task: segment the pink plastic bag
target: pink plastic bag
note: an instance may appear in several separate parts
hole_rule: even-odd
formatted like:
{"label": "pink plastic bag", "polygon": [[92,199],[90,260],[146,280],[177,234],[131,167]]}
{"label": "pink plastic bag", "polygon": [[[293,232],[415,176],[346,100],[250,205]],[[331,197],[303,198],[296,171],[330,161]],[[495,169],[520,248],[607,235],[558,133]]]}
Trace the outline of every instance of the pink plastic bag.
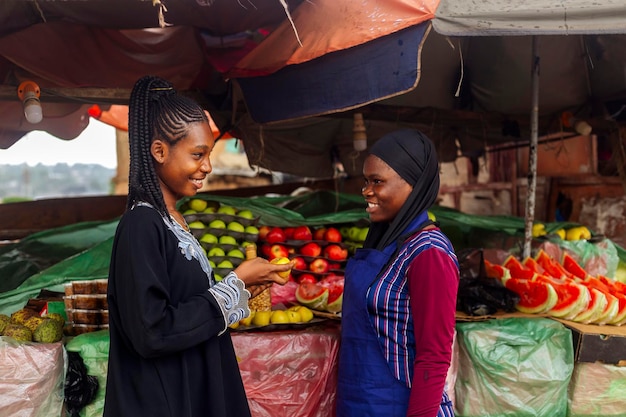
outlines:
{"label": "pink plastic bag", "polygon": [[335,396],[337,384],[337,360],[339,345],[339,326],[334,322],[328,321],[313,327],[280,331],[232,332],[232,338],[249,404],[253,417],[333,417],[335,413]]}
{"label": "pink plastic bag", "polygon": [[20,343],[9,337],[0,337],[0,412],[1,416],[24,417],[57,417],[61,415],[63,405],[66,356],[65,350],[62,343]]}

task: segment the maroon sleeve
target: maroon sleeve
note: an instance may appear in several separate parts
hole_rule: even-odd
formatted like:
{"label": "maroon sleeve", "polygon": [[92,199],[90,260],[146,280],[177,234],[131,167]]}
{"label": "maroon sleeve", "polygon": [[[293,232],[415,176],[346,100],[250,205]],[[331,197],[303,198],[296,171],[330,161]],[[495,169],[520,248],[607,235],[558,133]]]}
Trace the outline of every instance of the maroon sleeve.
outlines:
{"label": "maroon sleeve", "polygon": [[416,355],[413,367],[414,372],[407,416],[435,417],[438,411],[451,358],[455,326],[456,299],[459,279],[458,270],[454,261],[443,250],[432,248],[424,251],[415,258],[408,269],[407,276],[410,294],[416,344]]}

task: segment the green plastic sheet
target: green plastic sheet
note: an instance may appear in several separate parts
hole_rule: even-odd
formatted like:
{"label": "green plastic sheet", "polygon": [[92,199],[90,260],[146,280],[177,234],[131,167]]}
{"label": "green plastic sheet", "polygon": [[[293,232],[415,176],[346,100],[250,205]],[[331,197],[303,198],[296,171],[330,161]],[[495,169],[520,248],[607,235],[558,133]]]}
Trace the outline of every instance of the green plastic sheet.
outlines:
{"label": "green plastic sheet", "polygon": [[28,236],[16,243],[0,246],[0,293],[14,289],[21,285],[27,278],[69,257],[87,249],[108,238],[114,233],[117,222],[83,222],[62,227],[55,228],[33,234]]}
{"label": "green plastic sheet", "polygon": [[544,318],[508,318],[477,322],[457,323],[458,345],[459,349],[458,368],[455,387],[456,400],[455,404],[457,417],[566,417],[568,408],[568,387],[574,367],[574,357],[571,331],[557,321]]}
{"label": "green plastic sheet", "polygon": [[37,296],[42,289],[64,292],[63,284],[75,280],[82,280],[103,279],[108,277],[108,272],[114,232],[111,232],[106,240],[82,252],[57,263],[45,270],[29,277],[17,288],[0,294],[0,314],[9,314],[27,304],[28,300]]}
{"label": "green plastic sheet", "polygon": [[99,388],[93,401],[86,405],[79,413],[81,417],[101,417],[104,409],[105,391],[108,366],[109,347],[110,343],[108,330],[102,330],[80,335],[73,338],[66,344],[66,351],[79,353],[84,363],[87,370],[87,374],[94,376],[98,379]]}

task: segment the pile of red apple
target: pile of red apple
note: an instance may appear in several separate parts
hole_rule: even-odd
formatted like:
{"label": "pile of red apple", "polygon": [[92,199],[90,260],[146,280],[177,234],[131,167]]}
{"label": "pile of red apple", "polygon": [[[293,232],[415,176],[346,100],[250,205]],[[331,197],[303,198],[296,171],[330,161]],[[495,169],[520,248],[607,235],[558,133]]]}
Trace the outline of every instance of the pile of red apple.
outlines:
{"label": "pile of red apple", "polygon": [[327,275],[343,275],[343,268],[348,256],[348,251],[342,243],[342,236],[338,229],[331,226],[327,227],[323,226],[312,229],[308,226],[284,227],[260,226],[258,240],[259,255],[270,260],[277,257],[287,257],[296,261],[292,273],[292,278],[299,283],[304,281],[317,282]]}

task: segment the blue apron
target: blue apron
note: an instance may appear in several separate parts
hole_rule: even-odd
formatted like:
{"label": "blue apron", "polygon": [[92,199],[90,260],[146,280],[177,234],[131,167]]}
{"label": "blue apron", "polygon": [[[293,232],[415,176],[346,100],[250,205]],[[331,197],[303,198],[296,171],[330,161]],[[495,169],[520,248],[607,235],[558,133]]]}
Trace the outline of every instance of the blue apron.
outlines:
{"label": "blue apron", "polygon": [[[381,252],[375,249],[359,249],[349,261],[346,267],[345,275],[352,278],[345,281],[344,298],[351,301],[342,308],[342,323],[337,396],[337,417],[406,417],[410,392],[410,388],[394,377],[385,359],[367,310],[367,291],[395,251],[395,245],[390,245]],[[445,393],[437,417],[453,416],[452,405]]]}

